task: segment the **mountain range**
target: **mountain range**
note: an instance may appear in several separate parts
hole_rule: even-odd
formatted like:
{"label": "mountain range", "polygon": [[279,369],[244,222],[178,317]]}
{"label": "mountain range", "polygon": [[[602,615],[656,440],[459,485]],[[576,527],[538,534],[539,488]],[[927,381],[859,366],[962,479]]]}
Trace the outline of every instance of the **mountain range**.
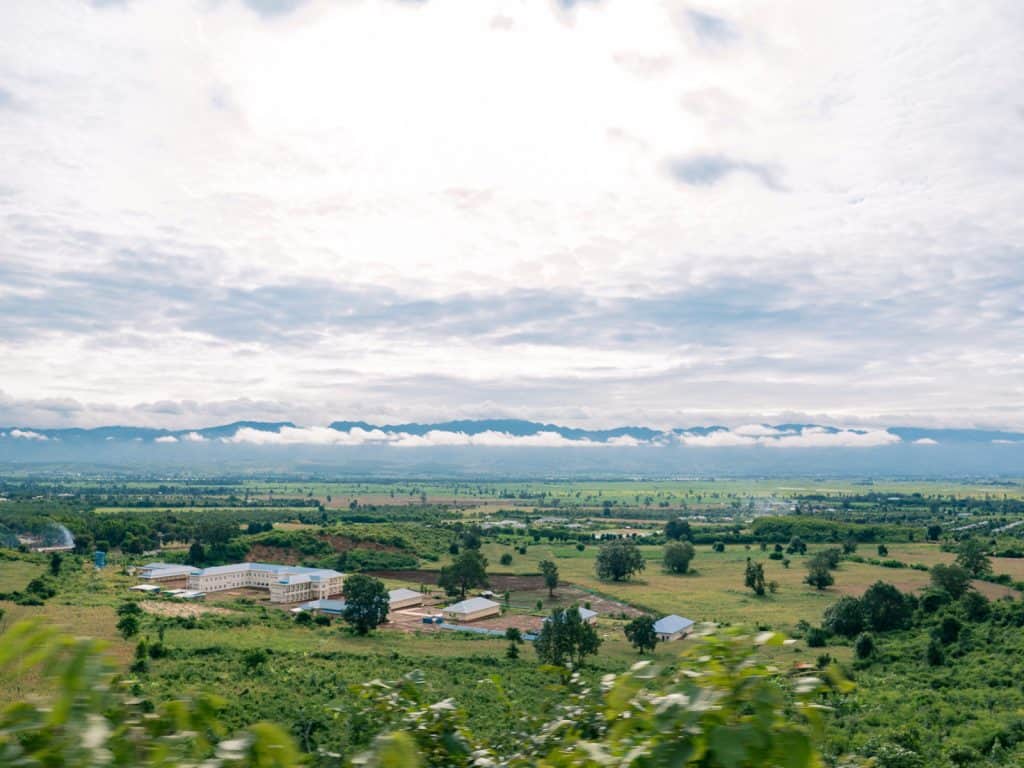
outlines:
{"label": "mountain range", "polygon": [[554,477],[719,476],[778,476],[967,477],[1024,478],[1024,432],[991,430],[909,427],[869,428],[808,424],[752,424],[730,427],[718,425],[658,429],[642,426],[589,429],[514,419],[486,419],[418,423],[375,424],[364,421],[336,421],[326,426],[304,426],[289,422],[241,421],[223,425],[176,430],[129,426],[65,428],[0,427],[0,471],[41,469],[122,471],[245,472],[292,472],[338,476]]}

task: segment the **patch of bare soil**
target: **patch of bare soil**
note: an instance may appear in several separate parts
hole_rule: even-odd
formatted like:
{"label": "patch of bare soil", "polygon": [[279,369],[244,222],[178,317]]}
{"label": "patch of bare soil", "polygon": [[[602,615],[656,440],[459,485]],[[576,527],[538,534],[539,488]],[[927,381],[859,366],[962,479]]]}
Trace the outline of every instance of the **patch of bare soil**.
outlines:
{"label": "patch of bare soil", "polygon": [[261,544],[253,544],[245,557],[246,562],[269,562],[277,564],[295,565],[299,563],[302,556],[298,551],[292,548],[271,547]]}
{"label": "patch of bare soil", "polygon": [[139,604],[143,611],[155,615],[171,617],[199,617],[203,615],[229,615],[233,612],[223,608],[195,603],[185,603],[177,602],[144,600]]}
{"label": "patch of bare soil", "polygon": [[[256,543],[251,546],[245,560],[249,562],[270,562],[291,565],[295,565],[301,562],[304,558],[302,553],[292,547],[277,547]],[[316,537],[329,544],[336,554],[355,549],[395,552],[403,552],[407,551],[393,545],[385,544],[377,541],[354,539],[347,536],[331,534],[323,534]]]}
{"label": "patch of bare soil", "polygon": [[[489,574],[490,589],[496,593],[501,593],[507,590],[513,592],[518,591],[542,589],[544,584],[542,575],[523,575]],[[439,571],[416,569],[404,569],[402,570],[384,570],[368,572],[371,576],[416,584],[438,585]]]}
{"label": "patch of bare soil", "polygon": [[568,594],[570,602],[575,602],[580,604],[589,603],[592,610],[596,611],[602,616],[618,616],[623,613],[631,618],[643,615],[644,611],[622,602],[589,592],[573,585],[560,585],[556,593],[564,599]]}

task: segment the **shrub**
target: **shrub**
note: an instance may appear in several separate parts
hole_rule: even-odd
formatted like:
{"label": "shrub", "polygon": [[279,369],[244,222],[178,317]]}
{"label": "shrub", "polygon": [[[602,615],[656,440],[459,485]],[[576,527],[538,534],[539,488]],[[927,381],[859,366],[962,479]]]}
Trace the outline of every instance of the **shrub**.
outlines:
{"label": "shrub", "polygon": [[826,631],[824,629],[817,627],[810,627],[806,634],[806,641],[808,646],[814,648],[824,647],[827,643],[828,636]]}
{"label": "shrub", "polygon": [[825,610],[822,625],[828,632],[845,637],[852,638],[863,631],[865,624],[864,611],[860,601],[856,598],[849,596],[844,596]]}
{"label": "shrub", "polygon": [[870,629],[880,632],[903,628],[908,625],[911,618],[912,605],[901,592],[892,585],[880,581],[870,586],[861,599],[867,625]]}
{"label": "shrub", "polygon": [[854,651],[857,658],[862,660],[870,657],[874,654],[875,648],[875,644],[874,637],[869,633],[864,632],[858,635],[854,643]]}
{"label": "shrub", "polygon": [[990,616],[991,608],[989,601],[985,596],[975,591],[968,591],[960,600],[960,606],[966,618],[970,621],[976,622],[985,621]]}
{"label": "shrub", "polygon": [[945,646],[955,641],[958,639],[962,626],[961,622],[953,616],[945,616],[940,623],[939,628],[939,639]]}
{"label": "shrub", "polygon": [[266,650],[257,648],[246,651],[243,655],[243,663],[248,669],[253,669],[262,665],[268,660],[269,656]]}
{"label": "shrub", "polygon": [[664,546],[663,561],[665,569],[671,573],[684,574],[689,570],[689,566],[695,554],[695,549],[691,543],[684,541],[672,541]]}

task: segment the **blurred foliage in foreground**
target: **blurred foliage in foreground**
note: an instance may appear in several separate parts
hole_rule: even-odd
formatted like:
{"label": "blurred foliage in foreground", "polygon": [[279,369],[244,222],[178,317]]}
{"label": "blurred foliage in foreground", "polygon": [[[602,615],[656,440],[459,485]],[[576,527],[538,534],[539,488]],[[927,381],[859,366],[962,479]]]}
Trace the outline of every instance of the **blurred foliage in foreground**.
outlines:
{"label": "blurred foliage in foreground", "polygon": [[[815,745],[822,728],[820,694],[827,684],[814,677],[791,679],[754,658],[758,645],[783,643],[780,635],[765,632],[756,637],[724,633],[709,635],[690,645],[673,672],[642,662],[627,673],[602,679],[600,692],[590,691],[574,676],[558,716],[547,722],[517,722],[510,716],[509,728],[522,730],[516,750],[502,754],[475,739],[465,728],[462,714],[451,700],[427,703],[415,672],[395,683],[373,682],[361,687],[365,721],[382,731],[371,748],[349,763],[370,768],[424,768],[428,766],[668,766],[808,768],[821,765]],[[227,734],[217,718],[221,703],[215,697],[169,702],[153,712],[132,694],[132,681],[117,674],[96,641],[62,636],[33,622],[13,625],[0,639],[0,674],[39,674],[44,688],[34,700],[15,703],[0,713],[0,765],[57,768],[108,766],[233,768],[282,768],[306,764],[310,757],[299,751],[284,728],[268,723],[256,723],[240,734]],[[501,687],[495,679],[495,697],[502,698]],[[318,755],[319,765],[332,756]]]}

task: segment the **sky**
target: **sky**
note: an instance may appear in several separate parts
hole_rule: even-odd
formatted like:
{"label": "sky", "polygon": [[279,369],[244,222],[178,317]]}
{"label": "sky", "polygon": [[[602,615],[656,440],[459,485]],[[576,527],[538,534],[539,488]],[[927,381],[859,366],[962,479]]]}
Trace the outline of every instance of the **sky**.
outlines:
{"label": "sky", "polygon": [[555,0],[17,0],[0,5],[0,423],[44,427],[126,424],[186,429],[250,418],[322,426],[337,418],[383,423],[516,416],[577,426],[817,423],[877,427],[900,425],[1024,428],[1024,4],[1016,0],[945,2]]}

